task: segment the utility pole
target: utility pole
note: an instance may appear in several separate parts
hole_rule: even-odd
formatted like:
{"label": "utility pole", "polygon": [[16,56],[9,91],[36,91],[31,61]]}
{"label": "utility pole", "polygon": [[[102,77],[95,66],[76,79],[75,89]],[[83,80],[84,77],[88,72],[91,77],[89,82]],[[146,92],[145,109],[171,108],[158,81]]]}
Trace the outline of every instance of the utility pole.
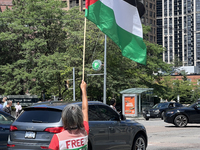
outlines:
{"label": "utility pole", "polygon": [[75,101],[75,68],[73,66],[73,101]]}
{"label": "utility pole", "polygon": [[[72,89],[73,91],[73,101],[77,100],[75,98],[75,69],[73,66],[73,79],[67,79],[65,82],[67,82],[65,84],[66,88],[64,92],[67,90],[71,90]],[[67,83],[71,80],[73,81],[73,87],[74,88],[69,88],[69,83]]]}
{"label": "utility pole", "polygon": [[107,48],[107,41],[106,43],[107,37],[107,35],[105,35],[105,39],[104,48],[104,84],[103,97],[103,103],[106,104],[106,74],[107,76],[106,70],[107,62],[106,59],[107,61],[106,55],[107,51],[106,46]]}
{"label": "utility pole", "polygon": [[83,0],[79,0],[79,11],[83,11]]}

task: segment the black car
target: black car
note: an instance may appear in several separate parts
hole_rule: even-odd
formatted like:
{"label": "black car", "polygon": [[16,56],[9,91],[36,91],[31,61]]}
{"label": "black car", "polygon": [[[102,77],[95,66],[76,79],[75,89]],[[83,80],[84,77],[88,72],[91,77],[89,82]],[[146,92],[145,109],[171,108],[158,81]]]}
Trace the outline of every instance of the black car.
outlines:
{"label": "black car", "polygon": [[[100,102],[90,101],[88,102],[89,108],[89,125],[88,150],[107,150],[105,149],[114,150],[145,150],[147,146],[147,136],[145,127],[137,122],[136,121],[126,120],[125,116],[119,114],[107,105]],[[8,140],[8,150],[19,150],[26,149],[30,150],[35,149],[48,149],[52,136],[56,133],[63,131],[61,116],[62,111],[69,102],[47,102],[49,103],[44,103],[25,108],[21,114],[14,122],[10,128],[10,136]],[[81,107],[82,103],[80,102],[73,102]]]}
{"label": "black car", "polygon": [[163,119],[164,114],[166,110],[178,107],[183,107],[183,105],[177,102],[160,102],[162,103],[158,103],[151,108],[149,109],[144,109],[143,112],[143,117],[147,120],[149,120],[149,118],[159,118]]}
{"label": "black car", "polygon": [[166,111],[165,115],[164,116],[164,120],[165,122],[174,124],[176,126],[180,127],[184,127],[189,123],[200,123],[200,101],[193,103],[189,106],[187,107],[176,108],[171,110]]}
{"label": "black car", "polygon": [[7,147],[8,136],[9,134],[10,126],[13,122],[15,119],[15,118],[3,111],[0,111],[0,149],[1,149],[5,150]]}

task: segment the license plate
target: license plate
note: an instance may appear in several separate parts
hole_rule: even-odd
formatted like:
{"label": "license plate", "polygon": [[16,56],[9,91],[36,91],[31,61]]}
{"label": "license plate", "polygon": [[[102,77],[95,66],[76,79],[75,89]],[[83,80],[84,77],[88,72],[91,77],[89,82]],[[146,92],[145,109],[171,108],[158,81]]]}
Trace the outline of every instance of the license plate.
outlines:
{"label": "license plate", "polygon": [[145,115],[149,117],[150,115],[151,114],[147,114]]}
{"label": "license plate", "polygon": [[26,132],[25,134],[25,138],[35,138],[35,132]]}

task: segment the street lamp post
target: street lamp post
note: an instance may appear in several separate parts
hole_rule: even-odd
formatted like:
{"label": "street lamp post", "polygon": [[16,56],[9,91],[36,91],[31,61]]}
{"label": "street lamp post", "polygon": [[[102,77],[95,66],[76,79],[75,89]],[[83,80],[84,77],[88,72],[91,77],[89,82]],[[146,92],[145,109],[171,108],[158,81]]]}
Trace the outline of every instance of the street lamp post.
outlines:
{"label": "street lamp post", "polygon": [[178,94],[177,97],[177,101],[180,102],[180,98]]}

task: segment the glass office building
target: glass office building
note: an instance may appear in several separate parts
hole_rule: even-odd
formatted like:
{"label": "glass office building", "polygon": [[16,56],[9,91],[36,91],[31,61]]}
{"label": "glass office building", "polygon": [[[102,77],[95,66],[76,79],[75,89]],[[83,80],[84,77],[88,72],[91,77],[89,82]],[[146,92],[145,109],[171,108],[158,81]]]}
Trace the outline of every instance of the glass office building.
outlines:
{"label": "glass office building", "polygon": [[181,62],[183,66],[196,66],[200,67],[200,0],[157,0],[157,43],[160,45],[164,45],[162,46],[166,48],[166,50],[163,54],[163,61],[170,63],[174,62],[174,61],[177,57],[180,63]]}

